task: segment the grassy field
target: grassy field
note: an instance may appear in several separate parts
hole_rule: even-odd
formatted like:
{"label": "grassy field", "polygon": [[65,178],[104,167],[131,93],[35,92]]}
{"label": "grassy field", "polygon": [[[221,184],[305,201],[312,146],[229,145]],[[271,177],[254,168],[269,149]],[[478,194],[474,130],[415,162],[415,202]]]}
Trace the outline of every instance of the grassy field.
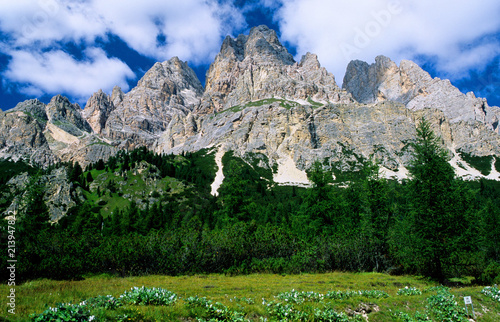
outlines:
{"label": "grassy field", "polygon": [[[195,321],[197,317],[207,318],[207,312],[204,307],[196,306],[189,302],[188,298],[194,296],[205,297],[213,303],[220,302],[228,311],[239,311],[246,320],[260,321],[263,316],[270,321],[279,320],[269,308],[290,305],[286,308],[302,312],[312,321],[314,309],[332,309],[337,312],[344,312],[352,321],[356,320],[356,313],[363,313],[371,321],[404,321],[394,317],[394,312],[399,311],[407,313],[412,316],[418,311],[424,313],[435,319],[429,308],[429,299],[435,292],[425,291],[438,284],[421,278],[409,276],[393,276],[376,273],[334,273],[322,274],[281,275],[259,274],[242,276],[206,275],[172,277],[168,276],[154,276],[119,278],[108,276],[95,276],[79,281],[63,281],[41,280],[32,281],[16,287],[16,315],[9,314],[5,306],[1,317],[11,321],[28,321],[30,314],[43,312],[50,306],[54,307],[59,303],[69,303],[78,304],[83,300],[102,295],[110,295],[117,297],[134,287],[153,287],[166,289],[177,294],[177,301],[171,306],[127,305],[111,310],[100,309],[92,312],[98,319],[145,321]],[[463,296],[471,296],[478,321],[500,321],[500,303],[482,294],[480,286],[451,287],[450,293],[454,295],[459,307],[464,307]],[[325,293],[333,291],[342,291],[379,290],[387,293],[388,297],[376,298],[361,295],[344,299],[328,299],[296,303],[278,294],[291,291]],[[406,287],[414,287],[422,291],[422,295],[397,295],[398,291]],[[0,285],[4,301],[9,294],[10,287]]]}

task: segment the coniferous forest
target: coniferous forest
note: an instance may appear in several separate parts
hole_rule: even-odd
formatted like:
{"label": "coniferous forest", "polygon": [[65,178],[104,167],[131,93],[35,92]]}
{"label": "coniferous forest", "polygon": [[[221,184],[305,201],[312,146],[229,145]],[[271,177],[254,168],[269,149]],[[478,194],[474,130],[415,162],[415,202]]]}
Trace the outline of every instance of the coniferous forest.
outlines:
{"label": "coniferous forest", "polygon": [[[19,281],[41,278],[64,279],[78,279],[91,274],[107,273],[122,276],[156,274],[173,275],[203,273],[245,274],[257,272],[287,273],[339,271],[374,271],[427,276],[443,282],[453,277],[473,276],[478,283],[500,283],[500,184],[492,181],[464,181],[456,177],[444,150],[426,122],[420,122],[417,141],[412,145],[414,157],[409,169],[410,179],[399,182],[380,177],[376,161],[364,160],[356,170],[346,174],[335,173],[337,179],[318,161],[308,173],[313,187],[278,186],[272,182],[273,169],[257,166],[264,156],[254,155],[244,160],[228,152],[222,159],[225,178],[215,198],[210,193],[217,169],[213,152],[205,150],[181,155],[158,155],[144,148],[119,153],[105,162],[101,161],[83,168],[78,163],[56,165],[66,167],[67,178],[72,184],[72,189],[85,197],[55,224],[50,222],[50,213],[43,199],[44,187],[39,178],[52,169],[37,169],[19,162],[1,162],[0,193],[6,195],[8,179],[27,171],[30,179],[16,223],[16,234]],[[161,189],[151,191],[145,186],[142,200],[128,199],[124,189],[139,180],[138,168],[154,175],[163,184]],[[3,220],[2,243],[7,244],[7,222]],[[5,211],[9,201],[0,197],[0,211]],[[5,263],[7,253],[1,253]]]}

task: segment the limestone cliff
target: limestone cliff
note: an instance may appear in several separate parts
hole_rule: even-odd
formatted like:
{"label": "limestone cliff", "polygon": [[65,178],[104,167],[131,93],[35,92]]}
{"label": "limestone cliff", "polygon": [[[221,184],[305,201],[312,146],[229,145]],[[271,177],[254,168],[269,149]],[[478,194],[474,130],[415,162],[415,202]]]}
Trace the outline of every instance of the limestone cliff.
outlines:
{"label": "limestone cliff", "polygon": [[[44,201],[46,202],[50,216],[52,221],[56,221],[65,215],[70,208],[76,206],[78,202],[82,202],[85,200],[81,188],[74,188],[72,183],[68,182],[65,167],[60,167],[52,171],[48,174],[40,177],[39,182],[44,188]],[[18,191],[25,191],[30,181],[28,174],[24,173],[13,178],[6,184],[10,189],[12,201],[5,213],[14,212],[23,208],[26,200],[26,192],[19,194],[15,193]]]}
{"label": "limestone cliff", "polygon": [[422,116],[429,120],[458,168],[461,153],[476,156],[500,156],[499,107],[489,107],[486,101],[470,94],[463,94],[448,81],[432,77],[413,62],[403,61],[398,66],[387,57],[379,56],[372,65],[359,61],[352,61],[347,68],[342,90],[336,83],[334,76],[321,66],[316,55],[308,53],[298,63],[279,41],[276,32],[264,26],[252,28],[249,34],[226,38],[208,72],[205,90],[191,68],[176,57],[153,66],[130,92],[126,93],[116,86],[110,95],[99,91],[89,99],[83,111],[63,96],[55,96],[48,105],[35,100],[25,101],[12,110],[0,114],[0,157],[25,160],[46,166],[59,161],[77,161],[84,165],[115,154],[119,150],[145,146],[160,153],[179,153],[207,148],[218,149],[219,153],[231,150],[240,156],[261,155],[262,165],[276,169],[276,181],[307,183],[305,172],[315,160],[327,161],[328,167],[343,170],[359,166],[361,159],[376,157],[387,172],[401,178],[406,176],[405,168],[411,157],[410,144],[415,137],[415,128]]}
{"label": "limestone cliff", "polygon": [[47,123],[47,116],[45,112],[45,105],[37,100],[32,100],[18,105],[13,109],[4,113],[0,113],[0,158],[5,159],[11,159],[14,161],[21,160],[25,160],[30,163],[42,166],[47,166],[56,162],[57,158],[52,152],[46,139],[43,133],[45,127]]}
{"label": "limestone cliff", "polygon": [[111,112],[115,109],[115,105],[112,99],[101,90],[97,91],[88,101],[83,111],[83,116],[87,121],[92,128],[95,133],[102,134],[105,127],[106,122]]}
{"label": "limestone cliff", "polygon": [[279,41],[275,31],[263,26],[252,28],[248,36],[241,35],[234,39],[228,36],[223,42],[220,53],[216,57],[207,74],[206,87],[201,103],[195,112],[203,114],[219,111],[248,102],[268,98],[281,98],[289,100],[300,100],[305,101],[309,98],[319,101],[345,103],[352,102],[350,95],[340,89],[335,82],[335,77],[320,66],[316,55],[308,53],[302,59],[300,63],[295,62],[293,57]]}
{"label": "limestone cliff", "polygon": [[[163,63],[156,63],[144,76],[130,92],[125,94],[118,89],[113,90],[112,97],[102,104],[100,110],[110,110],[106,104],[112,104],[115,108],[110,111],[103,125],[98,128],[104,137],[113,140],[128,140],[126,147],[131,148],[138,145],[150,145],[158,136],[162,132],[166,130],[171,120],[177,115],[184,117],[199,104],[200,98],[203,92],[203,88],[194,71],[185,63],[175,57]],[[88,113],[86,118],[90,119],[92,113]]]}
{"label": "limestone cliff", "polygon": [[413,62],[403,59],[399,67],[387,57],[377,56],[374,64],[370,65],[361,61],[353,61],[348,65],[342,86],[359,102],[368,104],[387,100],[403,103],[409,110],[420,110],[426,108],[433,108],[443,111],[444,115],[452,122],[466,121],[478,121],[485,124],[488,128],[499,133],[500,107],[490,107],[484,99],[476,98],[472,92],[463,94],[447,80],[442,80],[438,78],[433,78],[426,72]]}
{"label": "limestone cliff", "polygon": [[67,98],[57,95],[46,105],[37,100],[30,100],[20,103],[13,109],[0,114],[0,155],[1,159],[23,160],[35,165],[46,167],[61,161],[79,162],[83,165],[102,159],[106,159],[117,152],[118,148],[113,146],[104,139],[92,133],[92,127],[85,119],[79,106],[71,103]]}

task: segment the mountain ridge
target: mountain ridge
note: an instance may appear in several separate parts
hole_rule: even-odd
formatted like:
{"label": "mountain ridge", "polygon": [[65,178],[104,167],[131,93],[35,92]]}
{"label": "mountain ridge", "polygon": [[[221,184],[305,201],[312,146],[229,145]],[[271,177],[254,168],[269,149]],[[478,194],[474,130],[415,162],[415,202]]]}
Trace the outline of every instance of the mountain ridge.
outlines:
{"label": "mountain ridge", "polygon": [[471,93],[463,94],[446,80],[434,79],[413,62],[403,61],[398,66],[387,57],[377,56],[374,64],[358,61],[349,62],[341,89],[337,84],[334,76],[321,66],[316,55],[307,52],[298,63],[279,41],[276,32],[264,26],[252,28],[249,34],[226,38],[208,71],[205,89],[192,69],[176,57],[162,63],[156,63],[138,82],[137,86],[126,93],[116,86],[111,95],[99,91],[90,97],[83,111],[61,96],[55,96],[48,105],[32,100],[20,103],[13,109],[0,114],[0,158],[22,160],[45,166],[61,161],[77,161],[84,165],[112,156],[120,150],[144,146],[159,153],[180,153],[208,148],[234,152],[240,156],[255,153],[264,155],[269,160],[265,166],[278,169],[279,173],[296,173],[287,179],[281,175],[282,183],[304,184],[304,173],[317,160],[326,162],[328,168],[346,170],[348,163],[356,167],[359,158],[377,158],[388,175],[401,176],[411,157],[407,145],[415,136],[416,125],[423,116],[430,122],[448,150],[460,175],[474,177],[482,176],[461,158],[461,154],[483,157],[500,156],[499,118],[500,108],[488,105],[486,101]]}

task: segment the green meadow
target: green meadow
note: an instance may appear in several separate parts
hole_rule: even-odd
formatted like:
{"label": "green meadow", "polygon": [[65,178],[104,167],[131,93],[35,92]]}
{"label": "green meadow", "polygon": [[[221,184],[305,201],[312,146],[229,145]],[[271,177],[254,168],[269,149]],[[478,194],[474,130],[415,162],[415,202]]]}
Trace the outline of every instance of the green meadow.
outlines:
{"label": "green meadow", "polygon": [[[477,321],[498,321],[500,317],[500,301],[481,293],[484,287],[459,283],[448,289],[426,278],[411,276],[394,276],[378,273],[354,273],[334,272],[321,274],[302,274],[294,275],[258,274],[231,276],[217,274],[185,276],[153,276],[120,278],[107,275],[94,276],[77,281],[57,281],[45,279],[30,281],[16,287],[16,314],[12,315],[4,309],[1,316],[10,321],[28,321],[51,307],[56,307],[61,303],[79,304],[88,299],[106,295],[119,299],[121,295],[135,287],[160,288],[176,294],[175,302],[166,305],[124,304],[115,308],[96,308],[89,310],[93,320],[100,321],[262,321],[342,321],[363,321],[367,318],[371,321],[420,321],[406,319],[401,316],[413,318],[422,314],[435,321],[445,320],[439,311],[454,310],[460,314],[464,312],[463,296],[471,296]],[[456,303],[455,307],[434,307],[430,300],[439,293],[439,289],[446,289]],[[317,312],[337,312],[337,319],[322,319],[317,317]],[[221,309],[217,314],[199,303],[204,296],[203,301]],[[5,299],[10,287],[1,284],[0,288]],[[280,316],[280,308],[289,311],[290,317]],[[416,290],[421,292],[411,292],[404,290]],[[448,321],[462,321],[452,319]]]}

